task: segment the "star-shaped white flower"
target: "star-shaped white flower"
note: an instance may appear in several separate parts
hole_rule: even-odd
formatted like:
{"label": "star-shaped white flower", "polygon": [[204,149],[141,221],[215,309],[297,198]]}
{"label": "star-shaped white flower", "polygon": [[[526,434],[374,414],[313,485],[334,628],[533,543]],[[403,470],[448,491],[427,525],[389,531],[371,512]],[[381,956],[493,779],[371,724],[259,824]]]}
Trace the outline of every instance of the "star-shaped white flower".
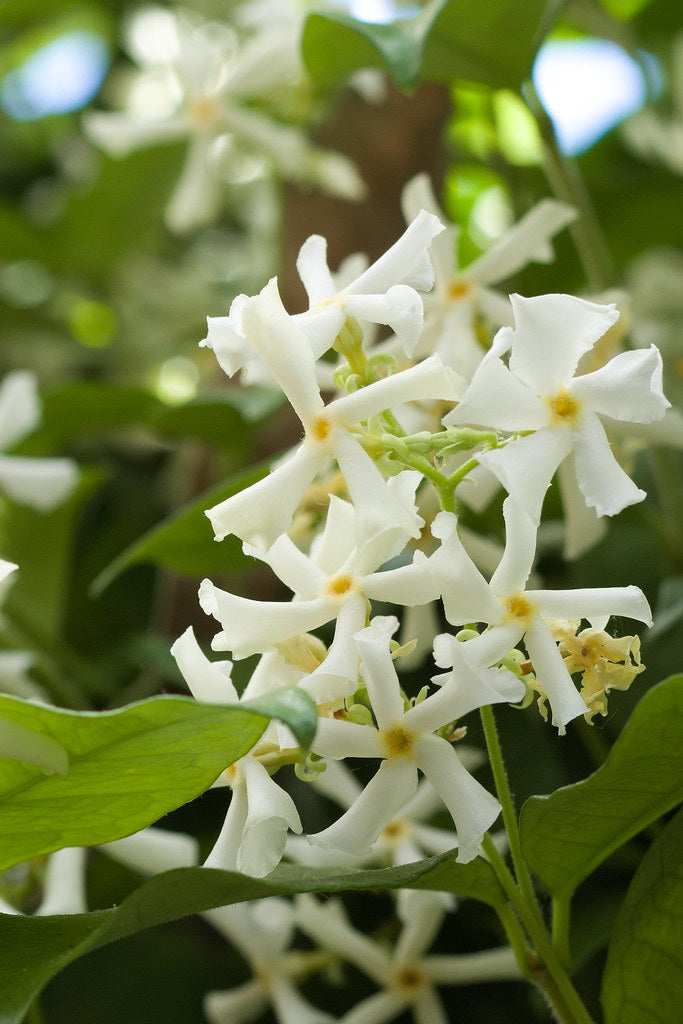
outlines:
{"label": "star-shaped white flower", "polygon": [[[292,455],[265,478],[207,511],[218,540],[231,533],[264,549],[268,548],[289,528],[295,509],[315,476],[332,458],[336,460],[343,474],[354,505],[366,523],[382,521],[388,531],[415,526],[406,517],[405,509],[388,490],[384,479],[351,430],[370,416],[412,400],[441,398],[455,400],[462,395],[464,383],[435,356],[416,366],[376,382],[325,405],[317,382],[315,358],[308,340],[297,323],[283,308],[274,278],[259,295],[247,301],[242,312],[243,327],[251,345],[266,364],[291,403],[304,428],[304,439]],[[418,537],[420,529],[408,535]]]}
{"label": "star-shaped white flower", "polygon": [[482,836],[500,813],[499,803],[465,769],[451,743],[435,731],[484,704],[521,700],[525,689],[511,673],[473,667],[463,650],[456,654],[460,665],[451,682],[406,711],[389,648],[391,637],[399,625],[394,617],[378,617],[355,637],[361,660],[361,671],[378,727],[332,718],[320,718],[312,749],[319,755],[335,759],[354,757],[381,759],[377,773],[348,810],[333,825],[308,839],[323,846],[359,854],[367,854],[385,826],[399,814],[418,788],[418,769],[427,776],[451,814],[457,833],[459,862],[466,863],[478,855]]}
{"label": "star-shaped white flower", "polygon": [[[456,520],[450,513],[440,513],[432,528],[443,540],[439,561],[434,565],[442,583],[442,596],[447,620],[455,626],[470,622],[483,622],[493,627],[478,638],[468,641],[467,646],[484,664],[492,665],[509,653],[523,638],[537,678],[547,695],[552,711],[552,722],[562,734],[568,722],[589,710],[572,681],[545,620],[587,618],[596,629],[603,629],[612,614],[628,616],[652,625],[649,606],[642,592],[636,586],[549,591],[525,589],[532,568],[536,544],[536,527],[529,514],[510,497],[503,503],[506,531],[505,553],[488,584],[466,553],[458,536]],[[461,646],[454,638],[444,634],[435,640],[435,658],[440,667],[450,667]]]}
{"label": "star-shaped white flower", "polygon": [[[451,224],[431,243],[430,256],[434,267],[435,283],[433,290],[424,296],[425,324],[418,351],[420,355],[435,353],[469,379],[481,361],[484,351],[476,336],[476,318],[479,313],[495,327],[512,324],[512,310],[507,297],[492,289],[491,285],[510,277],[532,261],[548,263],[554,257],[549,239],[576,217],[576,213],[570,206],[557,200],[545,199],[536,205],[485,252],[465,268],[457,265],[458,226]],[[411,221],[419,210],[425,209],[447,224],[426,174],[420,174],[407,183],[403,191],[402,204],[406,220]]]}
{"label": "star-shaped white flower", "polygon": [[[574,376],[579,361],[619,317],[614,305],[599,305],[568,295],[547,295],[530,298],[511,295],[516,328],[501,328],[493,347],[478,368],[462,401],[442,421],[448,425],[478,424],[506,431],[533,432],[500,448],[482,453],[478,461],[492,471],[512,497],[538,522],[545,492],[557,467],[573,452],[578,485],[586,503],[600,515],[613,515],[646,496],[619,466],[611,451],[600,417],[644,423],[662,418],[669,404],[662,392],[662,360],[655,346],[621,353],[595,372]],[[509,368],[499,357],[510,349]]]}

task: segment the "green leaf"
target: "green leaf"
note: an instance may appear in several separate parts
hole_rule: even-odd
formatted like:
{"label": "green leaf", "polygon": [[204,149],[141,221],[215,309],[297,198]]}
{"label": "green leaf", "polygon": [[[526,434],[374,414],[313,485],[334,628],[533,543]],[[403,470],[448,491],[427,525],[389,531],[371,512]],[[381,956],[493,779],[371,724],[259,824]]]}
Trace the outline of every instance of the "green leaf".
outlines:
{"label": "green leaf", "polygon": [[683,975],[683,867],[681,859],[683,844],[683,812],[679,812],[657,838],[639,866],[613,930],[603,981],[602,1000],[606,1024],[678,1024],[681,1018],[681,993],[680,982]]}
{"label": "green leaf", "polygon": [[370,67],[384,70],[404,89],[414,89],[421,79],[449,83],[462,77],[497,87],[517,87],[529,74],[540,38],[540,26],[545,6],[544,0],[532,0],[522,5],[512,5],[506,0],[493,0],[485,4],[472,5],[468,0],[435,0],[412,18],[402,18],[388,24],[375,24],[356,20],[341,13],[311,14],[306,22],[303,37],[303,53],[309,72],[319,85],[326,87],[340,83],[356,70]]}
{"label": "green leaf", "polygon": [[589,778],[544,797],[531,797],[522,808],[520,824],[523,852],[529,868],[556,895],[569,893],[617,848],[679,803],[683,795],[683,763],[680,754],[683,738],[683,675],[671,677],[648,692],[638,704],[604,764]]}
{"label": "green leaf", "polygon": [[68,758],[67,773],[48,775],[36,765],[0,757],[0,870],[25,859],[64,847],[104,843],[132,833],[205,791],[225,768],[249,751],[262,735],[270,715],[283,719],[307,747],[315,729],[315,711],[306,693],[275,695],[259,703],[258,710],[228,705],[208,705],[183,697],[155,697],[112,712],[76,712],[31,704],[18,699],[0,695],[0,718],[59,744]]}
{"label": "green leaf", "polygon": [[212,908],[246,900],[305,892],[369,891],[411,887],[442,890],[481,899],[495,906],[505,900],[490,865],[480,858],[466,865],[456,864],[452,853],[395,868],[357,871],[307,868],[283,864],[263,880],[234,873],[202,868],[183,868],[164,873],[147,881],[116,908],[87,914],[58,917],[28,917],[0,915],[0,948],[4,949],[0,963],[0,1024],[19,1024],[34,997],[50,978],[70,962],[90,951],[149,927]]}
{"label": "green leaf", "polygon": [[92,583],[92,594],[97,597],[124,570],[135,564],[149,562],[188,576],[210,576],[248,566],[251,560],[242,552],[241,542],[235,536],[229,536],[219,543],[215,541],[211,527],[205,514],[206,510],[235,493],[254,483],[267,474],[269,464],[262,463],[245,471],[241,471],[199,497],[145,534],[110,563]]}

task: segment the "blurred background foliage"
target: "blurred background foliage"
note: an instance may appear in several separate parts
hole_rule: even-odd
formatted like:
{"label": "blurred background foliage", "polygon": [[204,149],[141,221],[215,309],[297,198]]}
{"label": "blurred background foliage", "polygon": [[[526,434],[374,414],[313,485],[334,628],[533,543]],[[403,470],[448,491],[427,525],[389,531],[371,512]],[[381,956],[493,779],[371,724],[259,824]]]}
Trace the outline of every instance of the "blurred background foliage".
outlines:
{"label": "blurred background foliage", "polygon": [[[297,439],[294,425],[275,394],[259,388],[241,390],[217,371],[213,354],[197,347],[208,315],[225,315],[235,294],[255,292],[277,271],[290,310],[302,307],[292,261],[303,239],[315,231],[328,236],[332,266],[359,249],[376,258],[401,232],[400,189],[419,170],[431,173],[449,217],[460,225],[460,265],[474,260],[540,199],[550,194],[593,208],[588,235],[560,234],[553,263],[531,265],[504,286],[525,296],[560,290],[601,299],[619,288],[631,345],[659,344],[666,364],[666,392],[675,404],[683,391],[683,257],[680,252],[683,157],[683,38],[676,5],[664,0],[580,0],[486,5],[485,23],[461,27],[477,6],[470,1],[445,3],[424,51],[423,84],[404,93],[387,79],[348,85],[347,74],[367,61],[407,82],[416,41],[391,14],[414,14],[408,5],[378,5],[381,27],[353,22],[374,4],[310,16],[303,38],[310,75],[279,111],[286,123],[305,126],[318,143],[354,158],[368,187],[367,198],[355,204],[254,171],[226,189],[215,220],[179,235],[168,230],[163,216],[183,161],[182,142],[152,145],[117,160],[101,153],[82,130],[84,110],[115,108],[133,67],[124,31],[138,7],[109,0],[1,0],[0,5],[0,375],[21,367],[36,371],[43,396],[43,425],[17,449],[25,454],[73,456],[82,466],[81,484],[68,502],[49,516],[4,501],[0,514],[0,553],[22,567],[2,607],[1,644],[34,653],[33,678],[53,702],[78,708],[111,708],[156,692],[181,690],[168,645],[191,621],[205,638],[210,630],[197,608],[196,585],[204,574],[256,596],[275,596],[272,583],[230,539],[216,546],[203,510],[266,470],[265,460]],[[635,478],[649,498],[617,517],[604,540],[574,563],[564,563],[552,530],[560,505],[553,491],[546,500],[547,535],[538,570],[556,587],[640,585],[659,614],[657,627],[642,638],[646,670],[628,693],[612,696],[609,717],[591,729],[580,720],[562,742],[531,712],[501,714],[501,728],[517,800],[583,777],[599,763],[643,690],[675,670],[683,607],[680,452],[662,446],[646,452],[628,442]],[[203,923],[191,921],[146,933],[73,965],[48,988],[43,1004],[44,1024],[135,1020],[137,1024],[200,1024],[202,991],[244,977],[242,966]],[[587,936],[581,984],[593,1000],[603,944],[642,849],[637,840],[607,863],[579,893],[578,912]],[[459,1020],[543,1021],[543,1010],[513,986],[456,992]],[[92,906],[109,906],[136,885],[134,875],[97,854],[91,864]],[[168,825],[210,837],[223,801],[212,792],[167,820]],[[470,949],[496,941],[495,924],[483,907],[466,903],[459,918]],[[230,22],[250,5],[194,0],[196,17]],[[468,30],[481,42],[476,64],[462,63]],[[501,537],[499,506],[476,523]],[[388,917],[388,904],[373,896],[371,914]],[[617,97],[610,114],[602,102],[609,92]]]}

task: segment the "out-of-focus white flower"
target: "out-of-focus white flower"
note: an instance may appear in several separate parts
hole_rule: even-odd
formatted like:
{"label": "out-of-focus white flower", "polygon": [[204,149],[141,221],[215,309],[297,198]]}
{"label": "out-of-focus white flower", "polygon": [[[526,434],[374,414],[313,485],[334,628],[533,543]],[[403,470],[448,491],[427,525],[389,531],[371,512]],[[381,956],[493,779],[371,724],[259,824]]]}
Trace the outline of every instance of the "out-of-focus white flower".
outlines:
{"label": "out-of-focus white flower", "polygon": [[475,984],[487,981],[516,979],[521,976],[512,951],[506,947],[471,954],[429,956],[428,951],[443,922],[444,910],[429,903],[414,906],[410,921],[405,922],[394,949],[390,952],[378,943],[359,932],[349,923],[339,901],[328,901],[323,905],[308,894],[296,898],[296,917],[299,927],[319,944],[355,966],[373,981],[381,991],[358,1004],[339,1020],[345,1024],[385,1024],[410,1009],[416,1024],[448,1024],[448,1018],[436,988],[437,985]]}
{"label": "out-of-focus white flower", "polygon": [[292,455],[265,478],[207,511],[218,540],[230,533],[267,550],[289,527],[295,510],[307,488],[318,472],[334,457],[342,471],[352,500],[363,522],[376,524],[380,519],[388,532],[408,526],[403,506],[387,487],[381,474],[349,429],[373,415],[407,401],[425,399],[455,400],[462,396],[464,383],[436,357],[337,399],[325,406],[317,382],[315,357],[307,337],[283,307],[274,278],[260,294],[245,303],[242,313],[242,324],[250,345],[264,361],[291,403],[304,428],[305,438]]}
{"label": "out-of-focus white flower", "polygon": [[[451,224],[431,243],[430,256],[434,267],[435,285],[432,291],[424,296],[425,324],[417,353],[421,355],[436,353],[449,365],[470,378],[485,353],[476,335],[476,320],[481,314],[490,325],[498,327],[512,323],[512,309],[507,297],[489,287],[508,278],[532,261],[548,263],[554,258],[550,239],[577,216],[573,208],[557,200],[544,199],[531,210],[486,252],[465,268],[458,268],[457,261],[458,227]],[[420,209],[428,211],[447,224],[446,219],[437,201],[427,174],[420,174],[407,183],[401,198],[406,220],[411,221]]]}
{"label": "out-of-focus white flower", "polygon": [[167,221],[172,230],[183,231],[210,221],[219,208],[224,178],[229,178],[234,149],[246,149],[264,158],[267,167],[288,178],[313,183],[345,198],[360,199],[364,187],[352,163],[340,154],[323,151],[312,145],[301,130],[249,106],[255,99],[268,100],[296,84],[301,75],[298,41],[301,19],[290,18],[261,26],[242,39],[228,26],[214,22],[202,23],[193,12],[147,9],[131,20],[128,47],[142,68],[131,89],[127,112],[90,112],[84,119],[85,130],[94,142],[113,155],[120,156],[141,147],[185,139],[189,142],[184,168],[167,210]]}
{"label": "out-of-focus white flower", "polygon": [[[218,839],[205,862],[205,866],[240,871],[258,878],[266,875],[280,862],[288,828],[300,833],[301,823],[292,798],[272,780],[266,769],[254,754],[247,754],[228,768],[220,779],[232,789],[231,801]],[[209,703],[238,703],[239,699],[230,678],[231,662],[212,663],[204,655],[196,641],[192,629],[188,629],[170,648],[193,696]]]}
{"label": "out-of-focus white flower", "polygon": [[361,660],[361,673],[378,727],[332,718],[321,718],[311,749],[319,755],[335,759],[354,757],[382,759],[377,773],[348,810],[330,827],[308,838],[314,843],[334,849],[365,855],[385,828],[401,811],[417,790],[419,768],[427,777],[449,811],[456,827],[459,862],[466,863],[478,855],[481,839],[500,811],[499,803],[466,771],[451,743],[435,732],[484,704],[521,700],[525,688],[511,673],[479,668],[471,664],[464,650],[458,652],[459,668],[452,680],[430,696],[406,710],[390,652],[390,640],[399,623],[392,617],[378,617],[355,637]]}
{"label": "out-of-focus white flower", "polygon": [[[48,512],[65,500],[77,482],[78,471],[74,461],[64,458],[37,458],[0,454],[0,487],[12,500],[29,506],[41,512]],[[40,421],[40,407],[35,376],[27,371],[16,371],[7,375],[0,386],[0,453],[13,447],[36,428]]]}
{"label": "out-of-focus white flower", "polygon": [[[599,370],[574,377],[579,360],[619,317],[614,306],[602,306],[567,295],[545,295],[527,299],[514,294],[511,298],[515,316],[515,328],[501,328],[492,349],[480,364],[461,403],[442,420],[447,425],[481,424],[501,430],[532,433],[478,456],[480,463],[492,471],[512,497],[538,522],[544,495],[558,466],[573,452],[579,489],[588,505],[600,516],[613,515],[646,496],[622,470],[612,453],[600,417],[643,423],[661,419],[669,405],[662,391],[662,361],[657,348],[620,353]],[[509,369],[499,357],[510,349]]]}
{"label": "out-of-focus white flower", "polygon": [[667,117],[661,116],[651,108],[642,109],[626,120],[620,127],[621,134],[628,146],[637,154],[647,160],[658,162],[675,174],[683,175],[683,34],[679,34],[674,40],[672,48],[670,81],[671,85],[671,114]]}
{"label": "out-of-focus white flower", "polygon": [[[595,629],[603,629],[612,614],[628,616],[652,625],[649,604],[637,586],[548,591],[524,590],[532,568],[536,544],[536,527],[529,514],[510,497],[504,503],[506,542],[504,556],[488,584],[466,553],[458,537],[456,519],[449,513],[440,513],[433,528],[444,540],[436,572],[442,573],[442,595],[447,619],[453,626],[474,621],[487,623],[493,627],[465,645],[485,664],[492,665],[507,655],[523,638],[537,678],[550,703],[553,723],[562,734],[570,720],[588,711],[565,666],[546,620],[587,618]],[[439,667],[450,667],[463,645],[445,633],[435,640],[435,658]]]}

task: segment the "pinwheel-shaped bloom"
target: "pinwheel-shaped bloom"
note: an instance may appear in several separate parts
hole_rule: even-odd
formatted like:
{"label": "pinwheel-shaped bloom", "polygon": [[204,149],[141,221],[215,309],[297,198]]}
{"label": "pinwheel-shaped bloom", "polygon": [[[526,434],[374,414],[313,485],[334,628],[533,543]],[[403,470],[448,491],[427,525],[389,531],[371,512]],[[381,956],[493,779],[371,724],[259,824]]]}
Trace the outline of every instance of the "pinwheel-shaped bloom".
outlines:
{"label": "pinwheel-shaped bloom", "polygon": [[259,1019],[270,1005],[279,1024],[329,1024],[333,1019],[330,1015],[318,1010],[300,995],[295,986],[295,982],[305,964],[306,954],[300,951],[290,950],[295,928],[294,907],[280,898],[269,898],[257,902],[238,904],[207,911],[202,915],[240,951],[251,967],[254,975],[252,980],[231,990],[209,993],[204,999],[204,1012],[211,1024],[242,1024]]}
{"label": "pinwheel-shaped bloom", "polygon": [[517,979],[521,974],[511,950],[507,947],[460,955],[429,955],[427,951],[432,944],[443,922],[444,910],[429,902],[411,907],[411,915],[404,925],[392,952],[358,931],[347,921],[340,904],[333,900],[321,905],[311,896],[297,896],[296,912],[297,922],[303,931],[321,945],[354,965],[371,979],[381,990],[358,1004],[339,1020],[345,1024],[385,1024],[410,1009],[416,1024],[448,1024],[449,1020],[437,991],[436,985],[475,984],[488,981]]}
{"label": "pinwheel-shaped bloom", "polygon": [[[13,500],[44,512],[49,511],[65,500],[76,484],[78,473],[75,463],[67,458],[39,458],[0,454],[0,489]],[[0,386],[0,452],[10,449],[35,429],[40,421],[40,408],[35,377],[29,371],[16,371],[7,375]]]}
{"label": "pinwheel-shaped bloom", "polygon": [[[406,352],[411,353],[417,343],[423,324],[423,303],[415,288],[430,289],[434,279],[427,252],[432,239],[444,229],[439,220],[425,211],[418,211],[413,221],[393,246],[374,263],[349,281],[344,268],[336,275],[329,270],[326,259],[326,240],[318,235],[310,236],[300,250],[296,265],[309,297],[310,310],[292,317],[308,339],[316,360],[330,349],[348,316],[371,323],[391,326]],[[263,362],[250,343],[251,339],[243,322],[243,312],[249,297],[240,294],[233,302],[228,317],[207,317],[208,335],[201,344],[213,349],[222,368],[231,376],[242,368],[258,379],[263,379]],[[347,261],[348,266],[358,266],[358,258]]]}
{"label": "pinwheel-shaped bloom", "polygon": [[[354,693],[357,681],[358,655],[353,636],[365,625],[368,600],[390,601],[409,606],[428,602],[439,597],[438,585],[429,559],[417,550],[412,563],[383,571],[375,570],[401,551],[410,532],[395,530],[390,534],[379,522],[374,533],[364,529],[362,519],[349,503],[332,495],[325,528],[310,556],[305,556],[285,534],[279,537],[266,554],[254,551],[296,595],[292,602],[264,602],[247,599],[220,589],[205,579],[200,588],[200,602],[205,612],[217,618],[223,629],[213,640],[214,649],[232,651],[234,657],[241,658],[271,650],[279,644],[336,620],[334,640],[324,662],[299,684],[319,703],[326,703]],[[387,486],[389,495],[408,489],[401,499],[411,498],[420,475],[408,471],[391,480]]]}
{"label": "pinwheel-shaped bloom", "polygon": [[[537,679],[550,703],[553,723],[563,734],[568,721],[589,711],[569,675],[546,620],[587,618],[594,628],[602,629],[612,614],[627,616],[652,625],[649,606],[642,592],[636,586],[552,591],[525,590],[535,556],[536,528],[529,514],[510,497],[505,500],[506,548],[499,565],[488,584],[465,552],[458,537],[456,519],[449,513],[440,513],[432,527],[444,541],[436,571],[441,575],[443,601],[447,620],[454,625],[477,621],[493,626],[478,638],[468,641],[467,646],[483,664],[492,665],[508,654],[523,639]],[[454,638],[444,634],[434,642],[437,665],[448,667],[461,646]]]}
{"label": "pinwheel-shaped bloom", "polygon": [[[457,265],[458,227],[451,224],[432,242],[430,254],[435,274],[435,285],[431,293],[424,297],[425,324],[418,351],[420,355],[435,353],[469,379],[481,361],[484,351],[477,339],[476,321],[479,314],[496,327],[512,323],[512,310],[507,297],[489,287],[515,274],[531,261],[550,262],[554,254],[549,239],[576,217],[575,211],[564,203],[546,198],[538,204],[476,260],[461,270]],[[425,209],[446,223],[445,217],[436,199],[427,175],[420,174],[407,183],[402,196],[403,211],[407,221],[413,220],[418,210]]]}
{"label": "pinwheel-shaped bloom", "polygon": [[391,636],[399,624],[394,617],[380,617],[355,636],[361,660],[361,670],[378,727],[331,718],[320,718],[312,748],[316,754],[335,759],[353,757],[382,759],[378,771],[347,812],[330,827],[308,838],[313,842],[334,849],[361,854],[367,853],[388,823],[398,815],[417,790],[419,769],[426,775],[448,809],[456,826],[459,862],[465,863],[477,856],[483,835],[499,814],[499,803],[465,769],[451,743],[434,732],[483,704],[521,700],[523,687],[511,673],[473,667],[464,651],[454,653],[460,664],[450,683],[406,711],[389,648]]}
{"label": "pinwheel-shaped bloom", "polygon": [[300,19],[291,18],[290,24],[271,24],[241,39],[227,26],[212,22],[203,24],[185,12],[147,11],[132,20],[129,47],[142,69],[131,92],[128,112],[93,112],[85,117],[84,128],[96,144],[117,157],[156,143],[187,139],[189,143],[185,164],[167,211],[167,222],[173,230],[183,231],[209,221],[219,208],[224,176],[240,149],[262,157],[270,167],[286,177],[314,182],[343,197],[358,200],[365,189],[352,163],[344,156],[315,148],[303,132],[253,108],[254,99],[271,97],[295,84],[301,73],[297,42]]}
{"label": "pinwheel-shaped bloom", "polygon": [[[614,305],[602,306],[568,295],[545,295],[527,299],[516,295],[511,296],[516,328],[501,328],[493,347],[476,372],[462,402],[443,419],[447,425],[481,424],[501,430],[534,432],[478,457],[481,464],[490,469],[516,501],[538,522],[545,492],[556,469],[573,451],[578,485],[586,503],[600,515],[613,515],[646,496],[622,470],[612,453],[600,417],[645,423],[662,418],[669,405],[662,392],[662,359],[656,347],[620,353],[599,370],[574,377],[578,362],[619,317]],[[509,368],[499,357],[510,348]]]}
{"label": "pinwheel-shaped bloom", "polygon": [[325,407],[317,381],[314,355],[306,337],[284,308],[274,278],[260,293],[245,304],[242,316],[244,329],[251,345],[267,365],[301,420],[305,433],[303,441],[293,454],[265,478],[207,511],[218,540],[230,533],[266,549],[289,528],[295,510],[310,483],[332,457],[336,460],[344,476],[353,503],[366,524],[382,521],[389,532],[408,527],[410,536],[419,536],[414,517],[407,517],[404,507],[388,489],[378,469],[349,429],[375,414],[412,400],[441,398],[454,401],[462,395],[464,383],[436,357],[335,400]]}
{"label": "pinwheel-shaped bloom", "polygon": [[[240,871],[258,878],[267,874],[277,865],[282,855],[288,827],[297,832],[301,832],[301,824],[292,798],[272,780],[266,769],[254,754],[247,754],[224,772],[225,782],[233,790],[230,806],[217,841],[205,862],[205,866]],[[190,627],[175,643],[171,650],[192,693],[196,698],[211,703],[238,703],[239,698],[229,677],[231,662],[212,663],[204,656]]]}

